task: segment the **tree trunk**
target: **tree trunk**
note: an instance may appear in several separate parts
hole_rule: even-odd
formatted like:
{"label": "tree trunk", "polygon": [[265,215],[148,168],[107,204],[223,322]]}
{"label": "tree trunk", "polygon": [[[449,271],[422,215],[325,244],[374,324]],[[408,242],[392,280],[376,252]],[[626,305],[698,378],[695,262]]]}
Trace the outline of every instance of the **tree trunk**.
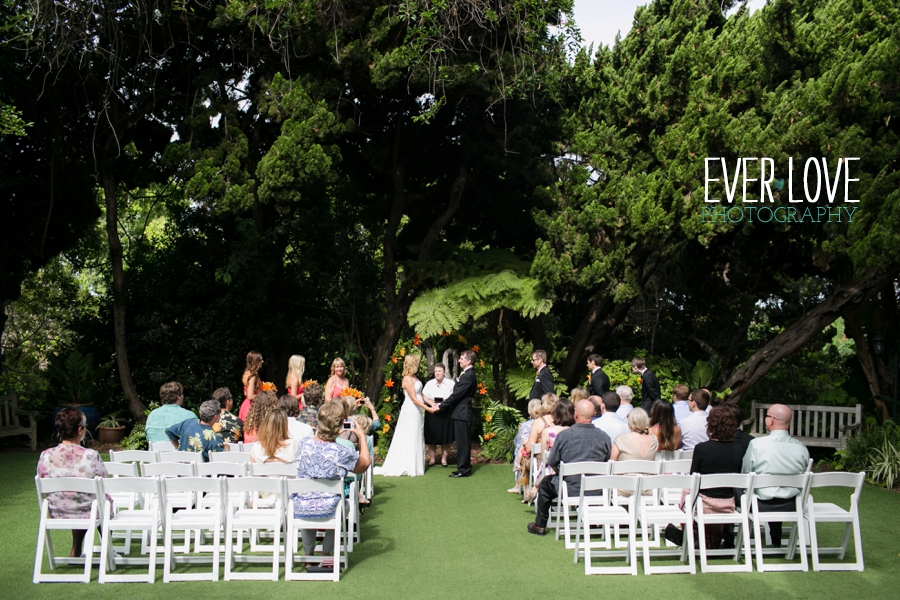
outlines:
{"label": "tree trunk", "polygon": [[897,275],[898,265],[892,265],[890,269],[858,278],[849,284],[836,290],[819,305],[807,313],[792,325],[751,356],[719,389],[731,388],[732,392],[729,402],[735,403],[781,359],[795,352],[814,337],[837,318],[853,310],[873,296]]}
{"label": "tree trunk", "polygon": [[144,420],[145,406],[140,399],[133,382],[128,361],[126,347],[125,313],[123,251],[117,228],[117,184],[115,174],[105,169],[101,175],[105,194],[107,231],[113,279],[113,317],[116,361],[121,385],[128,399],[128,408],[137,420]]}
{"label": "tree trunk", "polygon": [[886,406],[877,396],[881,393],[881,387],[875,364],[869,351],[860,320],[858,310],[852,310],[844,316],[846,331],[854,341],[857,358],[863,371],[878,410],[877,418],[881,422],[890,417]]}

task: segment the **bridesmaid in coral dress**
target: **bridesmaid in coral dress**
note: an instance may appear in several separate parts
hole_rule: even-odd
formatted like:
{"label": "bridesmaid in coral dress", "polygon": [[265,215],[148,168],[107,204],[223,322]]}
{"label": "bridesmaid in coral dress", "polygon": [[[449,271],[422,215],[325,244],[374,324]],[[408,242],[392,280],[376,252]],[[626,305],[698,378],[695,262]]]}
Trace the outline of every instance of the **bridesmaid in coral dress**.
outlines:
{"label": "bridesmaid in coral dress", "polygon": [[350,386],[349,381],[346,377],[346,366],[344,362],[341,358],[335,358],[331,367],[331,374],[326,383],[325,390],[325,400],[327,401],[342,395],[342,392]]}
{"label": "bridesmaid in coral dress", "polygon": [[246,420],[251,408],[253,399],[260,390],[260,381],[258,373],[264,362],[261,354],[257,351],[250,351],[246,357],[246,366],[242,377],[245,399],[242,403],[239,410],[239,418],[246,423]]}

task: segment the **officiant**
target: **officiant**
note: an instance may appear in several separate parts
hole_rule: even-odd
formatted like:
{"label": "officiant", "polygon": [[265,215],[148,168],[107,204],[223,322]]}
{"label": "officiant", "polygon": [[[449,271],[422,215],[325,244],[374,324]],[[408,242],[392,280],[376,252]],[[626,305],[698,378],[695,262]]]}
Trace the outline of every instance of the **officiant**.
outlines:
{"label": "officiant", "polygon": [[[448,412],[440,413],[426,412],[424,422],[424,439],[428,456],[428,466],[435,465],[437,445],[441,447],[441,462],[443,468],[448,466],[448,451],[454,441],[454,430],[453,421]],[[446,368],[444,364],[438,362],[434,367],[434,378],[428,381],[423,388],[422,395],[438,404],[452,393],[455,383],[451,378],[445,378]]]}

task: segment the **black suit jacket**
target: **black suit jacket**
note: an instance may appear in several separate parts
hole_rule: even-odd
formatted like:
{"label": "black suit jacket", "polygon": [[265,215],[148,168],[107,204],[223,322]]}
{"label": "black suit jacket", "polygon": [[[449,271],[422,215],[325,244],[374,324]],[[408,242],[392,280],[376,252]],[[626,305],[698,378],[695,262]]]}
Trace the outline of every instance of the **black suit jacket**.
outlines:
{"label": "black suit jacket", "polygon": [[548,367],[545,364],[538,373],[530,393],[529,399],[537,399],[539,400],[546,394],[554,392],[554,379]]}
{"label": "black suit jacket", "polygon": [[643,372],[641,376],[642,386],[642,406],[646,411],[648,407],[651,407],[653,402],[661,399],[661,393],[659,381],[653,372],[648,369]]}
{"label": "black suit jacket", "polygon": [[474,368],[469,368],[460,375],[450,396],[443,401],[440,406],[440,412],[445,413],[452,410],[450,416],[454,419],[471,423],[474,419],[474,415],[471,403],[477,387],[476,377]]}
{"label": "black suit jacket", "polygon": [[589,395],[593,395],[600,396],[610,389],[610,381],[608,377],[602,369],[603,368],[598,368],[591,376],[588,388]]}

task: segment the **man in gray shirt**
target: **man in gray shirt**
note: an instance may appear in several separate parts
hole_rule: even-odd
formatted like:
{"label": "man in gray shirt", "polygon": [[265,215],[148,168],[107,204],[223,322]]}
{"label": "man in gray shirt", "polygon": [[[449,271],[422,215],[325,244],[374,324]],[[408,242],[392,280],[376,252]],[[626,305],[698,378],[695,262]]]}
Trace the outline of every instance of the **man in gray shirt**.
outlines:
{"label": "man in gray shirt", "polygon": [[[561,462],[569,463],[586,461],[607,462],[611,446],[610,438],[606,433],[592,425],[591,421],[594,415],[594,404],[588,400],[581,400],[575,406],[575,424],[558,434],[547,461],[548,465],[558,472],[558,467]],[[550,508],[559,493],[559,478],[557,474],[544,476],[538,492],[536,521],[527,526],[528,531],[537,535],[545,535]],[[573,476],[565,481],[570,497],[579,495],[581,478]]]}

